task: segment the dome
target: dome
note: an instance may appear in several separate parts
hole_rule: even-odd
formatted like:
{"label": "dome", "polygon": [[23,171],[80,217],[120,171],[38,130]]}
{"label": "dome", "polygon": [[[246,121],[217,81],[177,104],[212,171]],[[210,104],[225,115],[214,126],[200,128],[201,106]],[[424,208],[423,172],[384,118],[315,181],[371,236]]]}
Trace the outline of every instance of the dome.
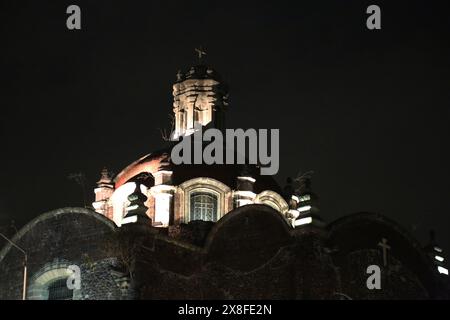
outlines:
{"label": "dome", "polygon": [[157,151],[146,155],[137,160],[129,165],[118,174],[116,176],[114,179],[115,189],[117,189],[121,186],[133,179],[137,175],[144,172],[150,173],[153,175],[157,172],[162,170],[169,165],[169,159],[170,149],[165,149],[163,150]]}
{"label": "dome", "polygon": [[[148,197],[144,205],[148,208],[147,213],[153,226],[168,227],[199,220],[206,221],[217,221],[226,214],[236,208],[254,203],[269,205],[283,215],[288,209],[288,205],[282,194],[282,190],[272,176],[261,175],[258,165],[236,164],[193,164],[195,159],[171,159],[172,150],[182,139],[193,136],[191,150],[197,150],[199,141],[209,145],[210,141],[198,137],[199,127],[209,129],[213,128],[222,132],[226,131],[225,120],[225,112],[228,107],[228,88],[214,69],[204,65],[196,65],[183,72],[178,72],[176,81],[173,85],[173,115],[170,139],[164,147],[140,158],[129,165],[116,175],[110,185],[99,184],[95,190],[96,196],[93,205],[96,211],[107,216],[120,226],[129,206],[128,196],[136,189],[136,178],[146,172],[153,176],[145,186],[141,183],[141,191]],[[227,148],[227,142],[223,139],[223,155],[234,155],[235,162],[243,157],[236,157],[236,148]],[[176,151],[186,157],[190,152],[184,152],[185,143],[183,139],[183,144]]]}
{"label": "dome", "polygon": [[122,185],[130,181],[137,175],[143,172],[154,174],[159,171],[165,170],[172,171],[172,181],[173,185],[179,185],[189,180],[200,177],[212,178],[223,183],[232,189],[236,188],[237,177],[242,176],[244,171],[255,179],[254,190],[257,194],[268,189],[279,194],[283,194],[282,190],[278,184],[272,176],[260,175],[258,166],[246,165],[235,164],[229,165],[213,164],[215,165],[200,164],[196,165],[192,164],[186,164],[176,165],[171,162],[170,157],[172,146],[149,154],[139,159],[128,166],[117,175],[114,180],[116,189]]}

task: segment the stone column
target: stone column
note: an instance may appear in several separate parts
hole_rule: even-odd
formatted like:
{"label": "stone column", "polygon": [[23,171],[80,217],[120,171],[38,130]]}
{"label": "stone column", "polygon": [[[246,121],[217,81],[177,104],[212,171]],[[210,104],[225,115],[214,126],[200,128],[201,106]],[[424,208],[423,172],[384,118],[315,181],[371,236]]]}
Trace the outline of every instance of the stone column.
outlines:
{"label": "stone column", "polygon": [[154,198],[155,207],[154,212],[154,221],[153,225],[156,226],[167,227],[173,220],[173,199],[176,187],[172,186],[172,171],[165,170],[161,170],[154,174],[155,180],[155,186],[150,189],[150,193]]}

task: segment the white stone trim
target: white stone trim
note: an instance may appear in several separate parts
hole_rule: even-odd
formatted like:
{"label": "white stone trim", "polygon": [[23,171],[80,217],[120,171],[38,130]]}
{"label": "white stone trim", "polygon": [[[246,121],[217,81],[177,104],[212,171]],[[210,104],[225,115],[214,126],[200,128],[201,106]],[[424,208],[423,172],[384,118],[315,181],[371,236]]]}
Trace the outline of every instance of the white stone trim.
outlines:
{"label": "white stone trim", "polygon": [[[74,273],[68,267],[72,264],[64,260],[55,259],[52,263],[48,263],[35,274],[31,277],[27,292],[27,300],[48,300],[48,287],[51,283],[55,281],[63,278],[67,278]],[[73,289],[73,300],[78,300],[82,298],[81,289]]]}
{"label": "white stone trim", "polygon": [[275,192],[270,190],[266,190],[258,194],[255,199],[254,203],[257,204],[264,204],[269,206],[275,209],[284,215],[289,209],[289,207],[287,203],[282,196]]}
{"label": "white stone trim", "polygon": [[242,177],[237,177],[238,180],[247,181],[254,183],[256,182],[256,179],[252,177],[248,177],[240,176]]}

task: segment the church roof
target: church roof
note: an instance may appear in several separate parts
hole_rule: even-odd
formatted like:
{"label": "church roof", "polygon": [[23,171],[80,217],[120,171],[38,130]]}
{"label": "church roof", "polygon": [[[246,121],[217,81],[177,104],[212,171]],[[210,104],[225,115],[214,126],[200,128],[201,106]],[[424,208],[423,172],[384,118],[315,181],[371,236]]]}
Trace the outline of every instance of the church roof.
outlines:
{"label": "church roof", "polygon": [[[169,160],[172,146],[149,154],[139,159],[128,166],[117,175],[114,180],[116,189],[128,182],[139,173],[146,172],[153,174],[161,170],[168,170],[173,172],[172,181],[175,186],[189,180],[200,177],[206,177],[215,179],[227,185],[232,189],[236,189],[237,177],[242,175],[244,165],[232,164],[234,165],[209,165],[203,164],[199,165],[187,164],[175,165]],[[272,176],[259,175],[260,169],[255,166],[248,166],[251,176],[255,178],[254,191],[258,193],[266,190],[270,190],[276,192],[281,195],[283,194],[282,190],[278,184]]]}

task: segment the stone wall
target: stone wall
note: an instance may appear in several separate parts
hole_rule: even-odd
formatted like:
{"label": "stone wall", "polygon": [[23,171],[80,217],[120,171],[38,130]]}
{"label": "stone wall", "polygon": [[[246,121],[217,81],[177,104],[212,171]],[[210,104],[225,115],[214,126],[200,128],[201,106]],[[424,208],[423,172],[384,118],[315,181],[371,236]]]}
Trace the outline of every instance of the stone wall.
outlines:
{"label": "stone wall", "polygon": [[[69,264],[79,265],[81,272],[81,288],[73,293],[75,299],[350,299],[449,299],[448,279],[438,274],[431,261],[417,243],[395,223],[378,215],[356,214],[337,221],[324,228],[312,225],[292,229],[279,212],[265,205],[248,205],[232,211],[216,223],[206,222],[194,222],[170,228],[155,228],[148,224],[128,224],[118,228],[110,221],[101,215],[86,209],[61,209],[43,215],[31,222],[12,239],[28,252],[28,298],[33,299],[45,299],[45,286],[39,284],[61,275]],[[7,245],[0,253],[0,299],[20,299],[22,290],[22,267],[23,257],[19,251]],[[368,265],[381,265],[382,279],[382,290],[376,291],[369,290],[366,285]],[[383,256],[377,244],[381,238],[387,238],[390,246],[388,267],[383,267]]]}
{"label": "stone wall", "polygon": [[[375,215],[352,215],[345,220],[326,228],[309,225],[294,229],[290,228],[282,216],[271,208],[261,205],[251,205],[236,209],[214,224],[209,232],[206,226],[188,224],[166,234],[162,232],[151,235],[142,232],[141,245],[144,250],[136,251],[134,286],[140,299],[411,299],[446,298],[449,294],[435,285],[439,281],[443,283],[445,279],[439,276],[416,243],[394,223]],[[366,284],[368,266],[373,264],[381,266],[382,290],[370,290]],[[389,237],[392,250],[388,267],[383,268],[383,257],[377,243],[384,236]],[[202,237],[194,233],[203,235],[207,232],[206,240],[200,241]],[[341,231],[345,233],[345,239],[341,235]],[[133,233],[131,225],[128,231]]]}
{"label": "stone wall", "polygon": [[[148,249],[138,254],[136,267],[146,272],[137,272],[135,280],[136,288],[141,299],[283,299],[331,297],[336,281],[336,276],[329,257],[315,253],[320,243],[320,233],[312,232],[307,241],[298,241],[283,217],[272,208],[262,205],[253,205],[239,208],[228,214],[213,226],[204,242],[187,242],[186,239],[195,239],[195,235],[187,236],[188,229],[194,233],[201,229],[196,226],[183,226],[183,236],[175,240],[163,234],[147,237],[142,244]],[[314,290],[311,286],[318,286]]]}
{"label": "stone wall", "polygon": [[[40,216],[28,224],[14,237],[13,241],[27,252],[28,258],[28,291],[29,297],[38,299],[42,297],[39,293],[33,292],[33,281],[40,275],[62,266],[61,262],[64,262],[64,266],[73,265],[79,266],[81,270],[81,280],[82,290],[78,293],[76,298],[83,299],[87,298],[94,299],[121,298],[120,291],[113,285],[120,286],[114,282],[115,278],[112,271],[114,260],[107,259],[115,256],[110,242],[114,240],[115,227],[113,223],[101,215],[89,210],[78,208],[66,208],[56,210]],[[23,271],[23,254],[15,248],[7,245],[0,252],[0,299],[22,299]],[[63,276],[63,274],[54,272],[54,277]],[[52,276],[51,271],[44,279]]]}

